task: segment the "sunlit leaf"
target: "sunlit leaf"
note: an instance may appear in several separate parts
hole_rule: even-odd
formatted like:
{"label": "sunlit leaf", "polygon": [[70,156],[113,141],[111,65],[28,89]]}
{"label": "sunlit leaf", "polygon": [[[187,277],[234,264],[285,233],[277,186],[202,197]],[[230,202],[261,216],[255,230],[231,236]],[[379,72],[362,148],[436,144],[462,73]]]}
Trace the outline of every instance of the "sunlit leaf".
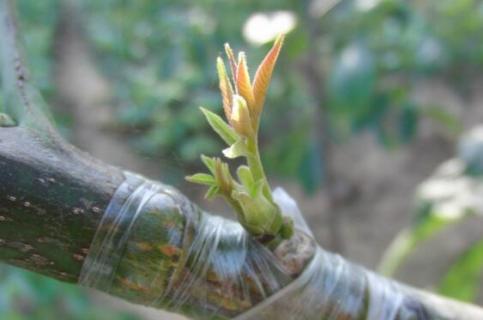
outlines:
{"label": "sunlit leaf", "polygon": [[206,109],[201,107],[201,110],[205,116],[208,122],[215,132],[229,145],[231,145],[236,142],[239,138],[237,134],[221,117],[214,113]]}
{"label": "sunlit leaf", "polygon": [[238,68],[236,59],[234,54],[233,51],[228,43],[225,43],[224,49],[225,47],[225,52],[229,61],[234,83],[236,83],[237,69]]}
{"label": "sunlit leaf", "polygon": [[237,170],[237,175],[239,179],[242,184],[246,189],[252,198],[255,196],[256,188],[255,182],[252,174],[249,167],[244,165],[240,166]]}
{"label": "sunlit leaf", "polygon": [[237,70],[236,85],[238,90],[238,94],[242,96],[246,100],[249,107],[250,108],[254,107],[255,103],[254,93],[253,92],[247,65],[245,53],[240,52],[238,62]]}
{"label": "sunlit leaf", "polygon": [[247,152],[245,143],[243,139],[240,139],[228,148],[227,148],[222,151],[224,156],[230,159],[233,159],[239,157],[248,155],[247,154]]}
{"label": "sunlit leaf", "polygon": [[202,154],[201,157],[201,159],[202,161],[212,174],[214,174],[215,170],[215,159],[211,157],[206,156]]}
{"label": "sunlit leaf", "polygon": [[233,108],[231,116],[229,120],[230,124],[232,125],[236,132],[242,136],[247,137],[253,135],[254,131],[249,110],[246,102],[243,97],[238,95],[234,95],[233,104]]}
{"label": "sunlit leaf", "polygon": [[211,186],[206,193],[204,197],[207,199],[211,199],[219,193],[219,187],[217,186]]}
{"label": "sunlit leaf", "polygon": [[196,173],[196,174],[189,176],[188,175],[185,179],[190,182],[200,184],[211,186],[216,184],[214,177],[212,175],[203,173]]}
{"label": "sunlit leaf", "polygon": [[231,115],[232,99],[234,92],[226,72],[226,69],[223,61],[219,56],[217,59],[217,69],[219,80],[219,87],[221,92],[222,98],[223,107],[225,114],[226,118],[229,119]]}
{"label": "sunlit leaf", "polygon": [[255,100],[255,111],[260,113],[263,106],[274,68],[284,41],[284,35],[280,35],[275,41],[273,46],[261,63],[256,72],[253,82],[253,89]]}

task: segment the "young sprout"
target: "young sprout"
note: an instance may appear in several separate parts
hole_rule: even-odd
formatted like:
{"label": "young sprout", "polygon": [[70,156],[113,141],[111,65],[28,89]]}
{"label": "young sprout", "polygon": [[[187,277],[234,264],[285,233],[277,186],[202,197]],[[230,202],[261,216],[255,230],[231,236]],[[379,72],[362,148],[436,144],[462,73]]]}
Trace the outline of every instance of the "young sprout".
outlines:
{"label": "young sprout", "polygon": [[229,147],[223,150],[224,157],[231,159],[243,156],[246,160],[246,165],[239,166],[236,171],[236,179],[232,175],[228,165],[219,158],[212,158],[202,155],[202,161],[208,169],[210,173],[199,173],[186,177],[188,181],[209,186],[205,197],[210,198],[217,196],[223,197],[236,211],[239,221],[248,232],[264,242],[290,238],[293,233],[293,223],[291,219],[283,216],[281,210],[273,200],[270,186],[266,177],[260,156],[258,141],[260,118],[272,73],[283,43],[284,37],[280,35],[256,71],[253,81],[250,80],[245,53],[240,51],[237,60],[230,46],[226,43],[225,50],[231,70],[232,80],[228,76],[223,59],[218,57],[216,65],[226,122],[218,115],[204,108],[200,108],[211,127],[223,140]]}

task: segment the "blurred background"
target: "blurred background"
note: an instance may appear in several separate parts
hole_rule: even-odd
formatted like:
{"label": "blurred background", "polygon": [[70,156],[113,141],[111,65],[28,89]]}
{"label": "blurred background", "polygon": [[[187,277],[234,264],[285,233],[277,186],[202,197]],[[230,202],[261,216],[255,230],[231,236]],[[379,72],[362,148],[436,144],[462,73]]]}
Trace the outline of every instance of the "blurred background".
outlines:
{"label": "blurred background", "polygon": [[[321,245],[371,269],[379,270],[405,282],[463,300],[483,303],[483,295],[480,289],[483,261],[483,130],[479,126],[483,121],[483,0],[268,0],[264,1],[180,0],[31,1],[17,0],[17,9],[33,79],[52,108],[52,112],[63,135],[74,144],[106,161],[177,186],[206,209],[231,215],[221,202],[204,202],[202,189],[184,182],[182,178],[200,168],[199,154],[217,155],[223,145],[209,129],[197,106],[201,105],[215,111],[222,111],[214,63],[227,41],[236,50],[245,50],[253,72],[278,33],[285,32],[287,37],[270,90],[261,128],[262,155],[273,185],[282,185],[296,199]],[[181,319],[176,316],[134,305],[3,265],[0,269],[0,319]]]}

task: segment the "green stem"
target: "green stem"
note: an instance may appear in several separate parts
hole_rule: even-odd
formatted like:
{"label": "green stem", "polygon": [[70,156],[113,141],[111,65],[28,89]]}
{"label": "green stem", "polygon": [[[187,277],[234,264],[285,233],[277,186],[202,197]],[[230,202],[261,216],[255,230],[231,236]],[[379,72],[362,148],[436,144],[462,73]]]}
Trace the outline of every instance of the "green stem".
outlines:
{"label": "green stem", "polygon": [[222,195],[225,200],[229,203],[239,216],[243,218],[243,210],[239,204],[235,199],[233,199],[231,195],[223,193]]}
{"label": "green stem", "polygon": [[253,177],[255,181],[263,181],[263,192],[267,199],[268,199],[273,203],[273,199],[271,193],[270,187],[267,180],[261,160],[259,149],[257,141],[257,133],[252,137],[247,137],[247,151],[248,149],[247,161],[248,165],[251,170]]}
{"label": "green stem", "polygon": [[394,275],[398,268],[402,265],[403,261],[407,258],[415,247],[416,242],[414,241],[414,237],[410,230],[404,230],[400,233],[399,233],[393,242],[389,247],[387,251],[385,252],[380,265],[377,271],[386,276]]}

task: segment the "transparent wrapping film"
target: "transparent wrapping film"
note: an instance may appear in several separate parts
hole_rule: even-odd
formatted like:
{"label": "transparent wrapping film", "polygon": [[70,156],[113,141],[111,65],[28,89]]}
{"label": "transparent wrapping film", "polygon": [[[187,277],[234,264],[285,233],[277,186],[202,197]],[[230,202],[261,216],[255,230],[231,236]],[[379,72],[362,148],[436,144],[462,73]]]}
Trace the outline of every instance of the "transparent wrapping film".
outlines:
{"label": "transparent wrapping film", "polygon": [[123,298],[135,303],[182,313],[196,319],[368,319],[373,320],[440,319],[413,298],[404,287],[375,275],[357,266],[348,263],[339,256],[328,253],[317,246],[295,202],[281,188],[274,191],[274,199],[285,214],[291,216],[295,220],[296,234],[289,240],[283,241],[274,248],[268,248],[250,237],[238,223],[203,212],[175,189],[126,172],[126,180],[117,190],[102,219],[81,272],[80,283]]}

